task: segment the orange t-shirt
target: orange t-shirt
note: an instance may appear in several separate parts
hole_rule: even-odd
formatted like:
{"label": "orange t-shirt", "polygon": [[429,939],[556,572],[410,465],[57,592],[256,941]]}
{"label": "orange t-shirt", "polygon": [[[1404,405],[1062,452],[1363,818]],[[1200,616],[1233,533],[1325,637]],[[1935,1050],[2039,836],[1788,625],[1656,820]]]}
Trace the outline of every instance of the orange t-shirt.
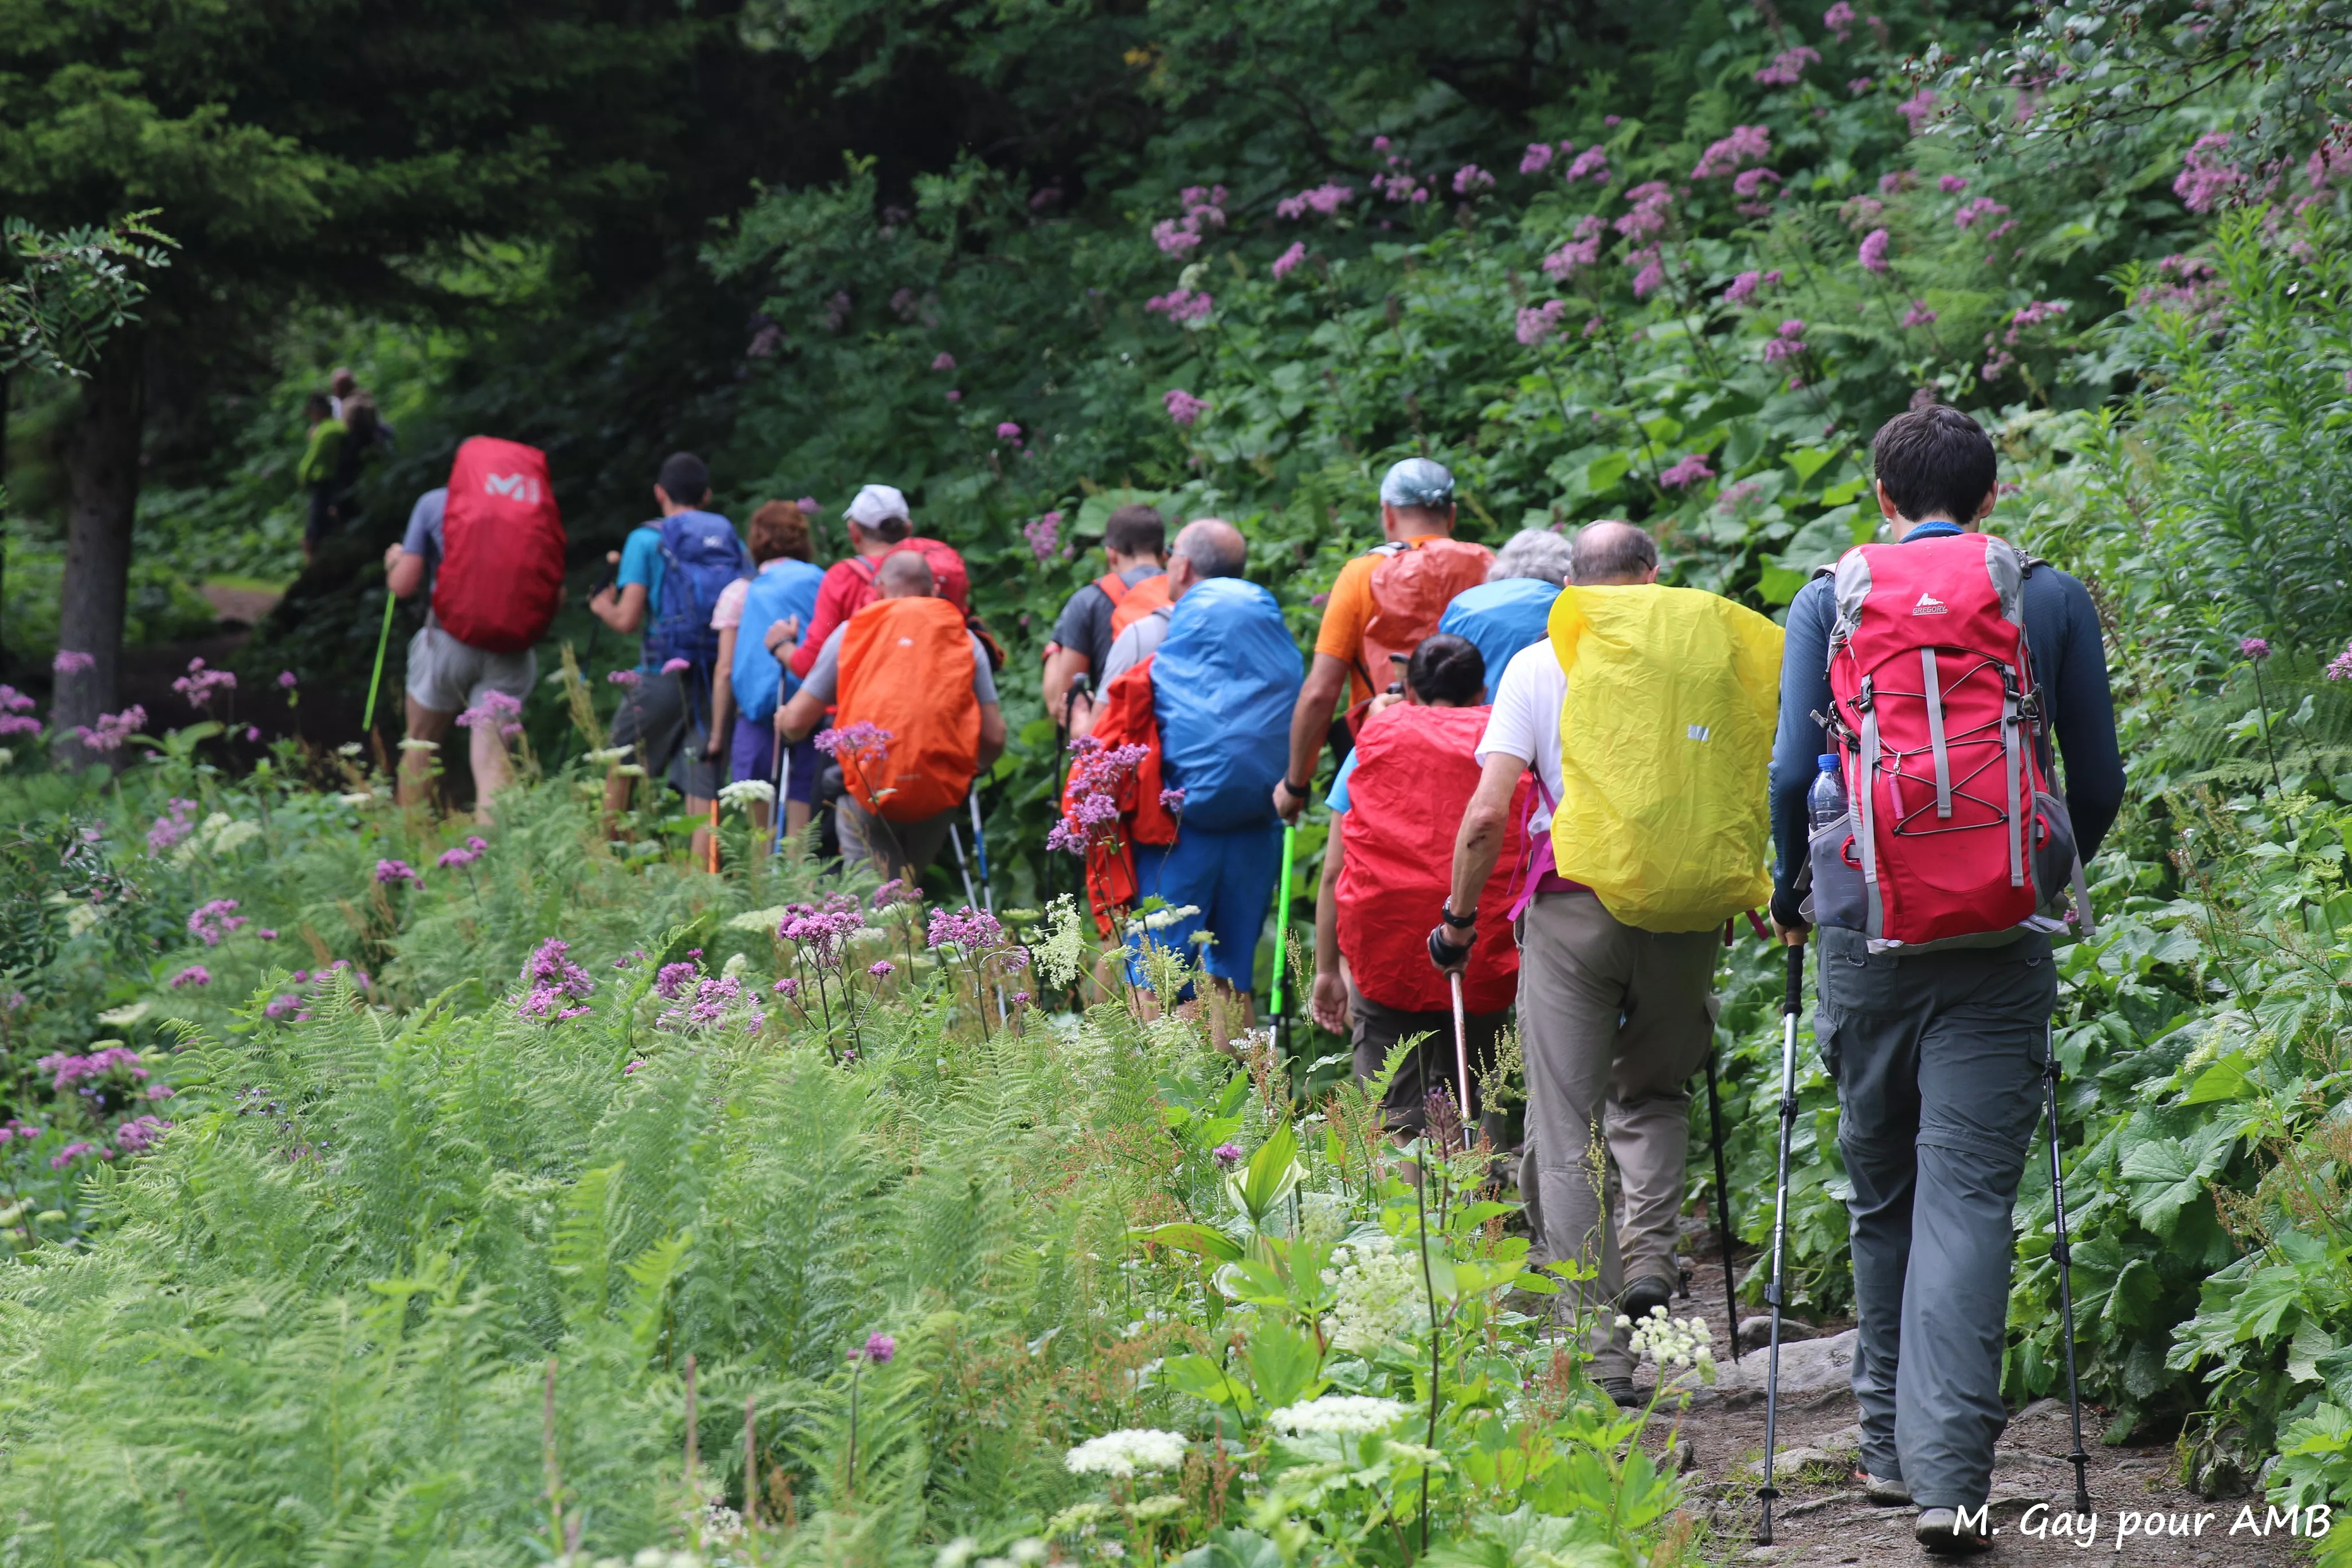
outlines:
{"label": "orange t-shirt", "polygon": [[[1390,676],[1384,671],[1379,687],[1368,687],[1362,665],[1363,634],[1374,612],[1370,582],[1374,568],[1387,556],[1366,553],[1347,561],[1330,589],[1313,651],[1328,655],[1349,667],[1350,704],[1361,703],[1386,688]],[[1449,535],[1429,534],[1412,537],[1407,542],[1416,545]]]}

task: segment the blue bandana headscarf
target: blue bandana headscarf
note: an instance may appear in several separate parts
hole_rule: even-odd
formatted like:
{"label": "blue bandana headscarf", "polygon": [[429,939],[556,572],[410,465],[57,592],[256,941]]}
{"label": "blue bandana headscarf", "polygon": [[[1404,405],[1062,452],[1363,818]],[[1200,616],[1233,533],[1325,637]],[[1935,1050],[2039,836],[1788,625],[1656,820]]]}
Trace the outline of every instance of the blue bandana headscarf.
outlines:
{"label": "blue bandana headscarf", "polygon": [[1398,462],[1390,468],[1380,487],[1380,499],[1383,505],[1438,509],[1454,504],[1454,478],[1444,466],[1425,458],[1410,458]]}

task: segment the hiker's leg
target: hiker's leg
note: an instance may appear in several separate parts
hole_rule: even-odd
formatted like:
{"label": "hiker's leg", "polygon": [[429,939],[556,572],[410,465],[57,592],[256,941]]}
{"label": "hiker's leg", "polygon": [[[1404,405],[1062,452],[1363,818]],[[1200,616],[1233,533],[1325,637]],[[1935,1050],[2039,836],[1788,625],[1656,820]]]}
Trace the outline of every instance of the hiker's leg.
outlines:
{"label": "hiker's leg", "polygon": [[[773,782],[776,735],[771,722],[754,721],[738,716],[731,725],[728,775],[730,783]],[[748,813],[753,830],[753,838],[763,853],[769,827],[773,819],[772,802],[752,801]]]}
{"label": "hiker's leg", "polygon": [[[1205,896],[1189,900],[1201,904],[1212,938],[1202,963],[1212,979],[1227,993],[1227,1002],[1212,1016],[1213,1041],[1222,1050],[1232,1033],[1251,1026],[1258,943],[1267,925],[1279,877],[1281,830],[1277,825],[1215,834],[1215,877]],[[1283,957],[1277,951],[1273,961],[1279,965]]]}
{"label": "hiker's leg", "polygon": [[[1222,934],[1214,925],[1220,885],[1226,866],[1226,837],[1200,828],[1180,828],[1176,844],[1165,847],[1137,845],[1134,849],[1139,901],[1156,896],[1169,908],[1160,915],[1133,920],[1129,964],[1130,984],[1143,991],[1154,985],[1150,949],[1181,957],[1193,967],[1215,973],[1215,943],[1204,949],[1192,940],[1196,933]],[[1160,999],[1171,1007],[1193,999],[1196,988],[1188,981],[1174,997]],[[1196,912],[1173,920],[1164,920],[1165,914],[1189,907]],[[1164,923],[1150,926],[1145,921],[1157,918]]]}
{"label": "hiker's leg", "polygon": [[[485,826],[492,822],[491,805],[497,795],[512,784],[512,770],[508,740],[495,724],[477,723],[472,726],[468,750],[476,784],[476,820]],[[483,654],[475,649],[475,677],[468,697],[468,707],[479,709],[489,692],[496,691],[520,703],[527,701],[537,682],[536,651],[527,649],[519,654]]]}
{"label": "hiker's leg", "polygon": [[1378,1079],[1392,1048],[1401,1041],[1423,1037],[1421,1045],[1405,1055],[1381,1101],[1384,1123],[1391,1133],[1417,1135],[1423,1125],[1431,1042],[1441,1030],[1450,1030],[1450,1015],[1441,1026],[1437,1015],[1388,1007],[1363,996],[1349,977],[1353,1062],[1356,1078],[1368,1088]]}
{"label": "hiker's leg", "polygon": [[[478,659],[474,651],[436,626],[427,625],[413,636],[408,646],[404,686],[407,738],[443,743],[455,717],[468,705]],[[428,798],[432,792],[431,770],[436,752],[420,748],[403,751],[398,768],[398,799],[402,805],[413,805]]]}
{"label": "hiker's leg", "polygon": [[1624,1220],[1617,1239],[1629,1282],[1650,1275],[1678,1281],[1677,1226],[1686,1172],[1691,1077],[1701,1068],[1712,1041],[1716,1009],[1711,983],[1723,946],[1714,931],[1662,934],[1627,929],[1622,939],[1635,955],[1615,1053],[1607,1115],[1608,1144],[1624,1192]]}
{"label": "hiker's leg", "polygon": [[1944,1004],[1921,1037],[1918,1057],[1919,1122],[1910,1273],[1905,1290],[1896,1436],[1905,1475],[1920,1507],[1975,1507],[1988,1497],[1994,1447],[2008,1420],[2000,1384],[2014,1244],[2011,1217],[2020,1177],[2040,1115],[2044,1031],[2055,997],[2054,968],[2046,937],[2033,933],[2002,948],[1923,955],[1946,972],[1937,988]]}
{"label": "hiker's leg", "polygon": [[1824,1065],[1839,1085],[1838,1141],[1853,1194],[1847,1201],[1859,1331],[1851,1380],[1861,1413],[1863,1466],[1873,1476],[1898,1479],[1906,1476],[1897,1445],[1897,1373],[1902,1352],[1906,1279],[1913,1251],[1913,1210],[1919,1107],[1917,1078],[1919,1034],[1933,1009],[1930,981],[1909,971],[1937,955],[1871,954],[1862,933],[1825,927],[1818,932],[1819,976],[1816,1038]]}
{"label": "hiker's leg", "polygon": [[785,782],[784,835],[797,855],[805,839],[806,830],[813,815],[813,801],[824,763],[811,736],[789,746],[787,756],[788,777]]}
{"label": "hiker's leg", "polygon": [[1580,1260],[1598,1276],[1572,1284],[1558,1300],[1554,1312],[1562,1321],[1580,1321],[1594,1331],[1595,1376],[1629,1376],[1632,1362],[1610,1327],[1615,1297],[1623,1287],[1613,1230],[1604,1205],[1606,1158],[1600,1125],[1633,961],[1618,924],[1588,891],[1538,894],[1523,916],[1519,1014],[1529,1098],[1528,1117],[1548,1261]]}
{"label": "hiker's leg", "polygon": [[[398,764],[397,800],[402,806],[413,805],[429,798],[433,789],[431,768],[436,752],[420,749],[404,749]],[[443,711],[426,707],[413,694],[405,697],[405,733],[407,738],[438,743],[444,740],[455,717],[455,710]]]}

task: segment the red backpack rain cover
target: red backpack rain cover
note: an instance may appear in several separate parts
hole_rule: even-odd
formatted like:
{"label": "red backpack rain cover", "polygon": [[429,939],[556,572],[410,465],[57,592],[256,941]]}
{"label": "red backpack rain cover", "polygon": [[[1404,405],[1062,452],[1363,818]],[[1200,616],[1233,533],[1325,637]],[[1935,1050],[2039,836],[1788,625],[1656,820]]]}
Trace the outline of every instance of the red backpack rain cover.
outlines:
{"label": "red backpack rain cover", "polygon": [[[934,574],[934,595],[953,604],[960,612],[971,613],[969,573],[960,553],[944,542],[922,537],[911,537],[892,547],[892,552],[907,549],[922,554]],[[852,612],[879,599],[878,572],[885,556],[869,557],[851,556],[845,560],[863,587],[851,607]]]}
{"label": "red backpack rain cover", "polygon": [[[1142,763],[1120,781],[1114,794],[1121,811],[1115,838],[1097,837],[1088,845],[1086,877],[1089,900],[1099,934],[1108,938],[1115,931],[1113,912],[1133,907],[1139,891],[1133,855],[1133,844],[1171,845],[1177,839],[1177,821],[1162,804],[1161,752],[1151,684],[1151,658],[1148,657],[1108,683],[1096,708],[1090,735],[1107,749],[1140,744],[1150,750]],[[1062,807],[1066,817],[1076,808],[1076,780],[1066,786]]]}
{"label": "red backpack rain cover", "polygon": [[[1473,752],[1489,718],[1490,709],[1417,707],[1400,702],[1366,721],[1357,741],[1355,769],[1349,781],[1349,809],[1339,816],[1345,857],[1336,889],[1339,944],[1358,990],[1371,1000],[1393,1008],[1433,1012],[1451,1008],[1450,984],[1430,960],[1425,940],[1449,888],[1454,837],[1482,773]],[[1491,1013],[1513,1003],[1518,961],[1508,912],[1524,848],[1525,834],[1509,832],[1480,900],[1477,937],[1465,978],[1465,1008]],[[1523,775],[1508,808],[1511,822],[1526,820],[1529,784]]]}
{"label": "red backpack rain cover", "polygon": [[461,444],[452,467],[445,508],[442,552],[432,597],[432,612],[442,628],[463,644],[494,653],[529,650],[544,636],[562,601],[567,541],[542,450],[495,437],[475,437]]}
{"label": "red backpack rain cover", "polygon": [[2064,894],[2076,854],[2070,819],[2046,782],[2037,741],[2043,722],[2024,628],[2021,588],[2032,563],[2015,546],[1991,535],[1969,534],[1850,549],[1833,573],[1836,616],[1829,646],[1832,740],[1843,760],[1850,817],[1822,831],[1811,849],[1818,922],[1864,931],[1874,950],[2000,942]]}

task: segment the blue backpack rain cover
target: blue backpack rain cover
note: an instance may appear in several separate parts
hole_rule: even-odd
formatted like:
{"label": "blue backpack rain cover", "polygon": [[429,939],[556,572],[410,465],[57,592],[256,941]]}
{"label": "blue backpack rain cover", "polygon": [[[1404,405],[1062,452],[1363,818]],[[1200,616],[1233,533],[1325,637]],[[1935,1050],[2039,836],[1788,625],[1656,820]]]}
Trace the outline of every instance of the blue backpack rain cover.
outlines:
{"label": "blue backpack rain cover", "polygon": [[1218,831],[1262,826],[1276,820],[1270,795],[1287,768],[1291,717],[1303,682],[1303,660],[1274,596],[1263,587],[1236,578],[1213,578],[1192,586],[1175,605],[1150,668],[1166,784],[1186,790],[1181,824]]}
{"label": "blue backpack rain cover", "polygon": [[1529,644],[1549,641],[1548,625],[1550,611],[1561,590],[1555,584],[1534,578],[1509,578],[1472,586],[1455,597],[1444,613],[1438,631],[1462,637],[1478,648],[1485,661],[1487,701],[1491,703],[1507,661]]}
{"label": "blue backpack rain cover", "polygon": [[789,559],[770,564],[754,576],[746,593],[730,674],[731,686],[741,717],[755,723],[766,721],[800,686],[799,679],[788,673],[764,644],[765,634],[777,620],[795,616],[804,635],[813,617],[824,570],[803,561]]}
{"label": "blue backpack rain cover", "polygon": [[748,552],[730,521],[716,513],[690,510],[669,517],[660,524],[660,547],[666,565],[659,605],[646,637],[645,653],[649,661],[684,658],[706,675],[716,661],[718,634],[709,623],[719,597],[729,584],[751,574],[751,565]]}

